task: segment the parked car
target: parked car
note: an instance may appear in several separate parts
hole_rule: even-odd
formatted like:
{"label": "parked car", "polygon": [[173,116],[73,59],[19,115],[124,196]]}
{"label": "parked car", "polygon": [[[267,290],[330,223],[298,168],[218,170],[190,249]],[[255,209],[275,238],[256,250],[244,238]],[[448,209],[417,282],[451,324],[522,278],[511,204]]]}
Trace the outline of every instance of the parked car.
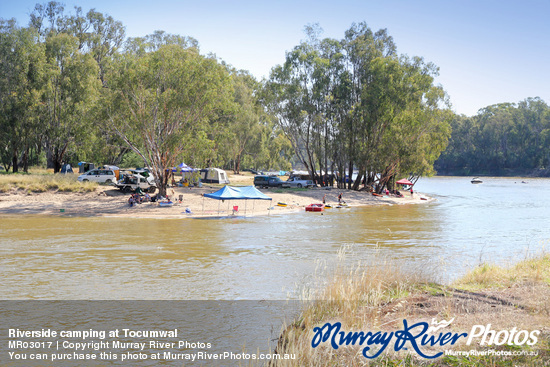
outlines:
{"label": "parked car", "polygon": [[83,182],[89,181],[94,182],[111,184],[116,182],[116,176],[113,170],[99,169],[94,169],[79,176],[77,180]]}
{"label": "parked car", "polygon": [[295,176],[290,178],[286,181],[284,181],[282,187],[287,188],[300,188],[304,187],[306,188],[315,186],[315,185],[312,180],[301,180],[300,177]]}
{"label": "parked car", "polygon": [[146,178],[147,182],[151,185],[156,185],[155,183],[155,179],[151,172],[146,168],[137,168],[134,170],[130,170],[131,173],[135,175],[140,175]]}
{"label": "parked car", "polygon": [[259,175],[254,177],[254,185],[260,187],[266,188],[271,187],[282,187],[284,183],[279,177],[273,176]]}
{"label": "parked car", "polygon": [[148,181],[148,178],[143,176],[139,174],[133,174],[131,175],[125,175],[115,186],[124,192],[135,192],[139,187],[143,192],[154,193],[156,190],[156,185],[152,182]]}

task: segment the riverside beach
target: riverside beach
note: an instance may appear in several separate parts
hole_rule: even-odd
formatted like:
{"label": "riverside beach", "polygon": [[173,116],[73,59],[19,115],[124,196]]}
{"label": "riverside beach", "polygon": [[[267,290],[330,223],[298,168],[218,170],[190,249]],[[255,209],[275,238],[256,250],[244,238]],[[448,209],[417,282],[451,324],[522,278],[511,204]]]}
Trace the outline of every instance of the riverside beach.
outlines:
{"label": "riverside beach", "polygon": [[[251,216],[290,213],[305,210],[305,206],[314,203],[321,203],[326,194],[326,204],[337,206],[338,196],[342,192],[344,202],[349,206],[392,205],[425,203],[432,200],[419,192],[412,195],[402,190],[403,198],[391,196],[379,197],[365,191],[355,191],[333,187],[329,188],[297,189],[278,189],[262,190],[262,192],[273,199],[272,201],[232,200],[220,201],[205,198],[204,194],[215,192],[223,186],[206,184],[202,187],[170,187],[167,192],[176,205],[169,207],[159,207],[158,203],[147,202],[130,207],[128,203],[129,194],[124,194],[114,187],[101,185],[89,192],[65,192],[54,190],[39,192],[12,188],[0,194],[0,214],[66,215],[77,216],[105,216],[141,218],[185,218],[208,217],[233,214],[233,207],[238,206],[238,215]],[[231,185],[238,186],[252,185],[253,177],[250,173],[229,176]],[[278,203],[285,203],[287,206],[279,206]],[[177,201],[181,195],[182,202]]]}

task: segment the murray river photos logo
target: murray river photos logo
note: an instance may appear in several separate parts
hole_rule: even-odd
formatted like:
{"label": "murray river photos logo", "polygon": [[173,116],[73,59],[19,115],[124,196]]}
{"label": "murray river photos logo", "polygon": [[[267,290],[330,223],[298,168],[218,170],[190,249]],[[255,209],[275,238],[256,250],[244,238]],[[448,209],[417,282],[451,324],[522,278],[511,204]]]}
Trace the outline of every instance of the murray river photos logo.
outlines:
{"label": "murray river photos logo", "polygon": [[367,331],[351,332],[341,331],[341,322],[327,323],[322,326],[313,328],[314,335],[311,344],[313,348],[328,342],[333,349],[338,349],[342,346],[355,345],[363,346],[362,355],[366,358],[372,359],[378,357],[389,346],[393,344],[393,349],[396,351],[413,349],[420,357],[430,359],[440,357],[444,352],[439,352],[432,355],[426,354],[422,351],[421,347],[446,346],[452,346],[462,338],[466,341],[465,345],[471,345],[472,342],[479,342],[479,346],[505,345],[503,344],[520,346],[525,344],[531,346],[537,343],[540,331],[536,330],[529,332],[525,330],[518,331],[515,327],[510,330],[504,330],[496,331],[491,328],[491,324],[483,325],[474,325],[469,333],[437,332],[452,323],[453,320],[438,322],[432,318],[432,327],[426,322],[420,322],[410,325],[406,319],[403,320],[403,329],[389,332],[376,331],[378,332]]}

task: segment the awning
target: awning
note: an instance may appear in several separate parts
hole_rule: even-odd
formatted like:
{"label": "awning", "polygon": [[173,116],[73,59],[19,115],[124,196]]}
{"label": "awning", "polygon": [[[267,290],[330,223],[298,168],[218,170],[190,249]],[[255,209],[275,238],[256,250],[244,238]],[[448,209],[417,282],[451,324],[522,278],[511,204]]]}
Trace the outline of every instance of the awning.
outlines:
{"label": "awning", "polygon": [[172,172],[192,172],[197,171],[197,170],[188,166],[184,163],[182,163],[172,169]]}
{"label": "awning", "polygon": [[224,186],[223,188],[213,193],[205,194],[204,197],[210,198],[218,200],[273,200],[258,190],[254,186],[236,187],[228,186]]}
{"label": "awning", "polygon": [[[273,200],[258,190],[253,186],[238,187],[228,186],[224,186],[223,188],[213,193],[205,194],[204,193],[204,197],[223,201],[228,200],[245,200],[245,216],[246,214],[246,206],[247,200]],[[203,202],[203,213],[204,211],[204,200]],[[220,209],[218,204],[218,214]],[[229,203],[228,205],[228,212],[229,210]]]}
{"label": "awning", "polygon": [[413,183],[406,179],[402,179],[398,181],[397,180],[396,184],[407,185],[413,185]]}

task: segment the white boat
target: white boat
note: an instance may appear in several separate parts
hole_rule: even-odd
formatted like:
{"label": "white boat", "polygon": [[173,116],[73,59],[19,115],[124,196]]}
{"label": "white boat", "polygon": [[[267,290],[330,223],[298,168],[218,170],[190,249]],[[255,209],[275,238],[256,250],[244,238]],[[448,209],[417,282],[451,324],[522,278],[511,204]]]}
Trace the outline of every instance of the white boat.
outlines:
{"label": "white boat", "polygon": [[472,179],[471,182],[473,184],[480,184],[484,182],[480,179],[476,177]]}

